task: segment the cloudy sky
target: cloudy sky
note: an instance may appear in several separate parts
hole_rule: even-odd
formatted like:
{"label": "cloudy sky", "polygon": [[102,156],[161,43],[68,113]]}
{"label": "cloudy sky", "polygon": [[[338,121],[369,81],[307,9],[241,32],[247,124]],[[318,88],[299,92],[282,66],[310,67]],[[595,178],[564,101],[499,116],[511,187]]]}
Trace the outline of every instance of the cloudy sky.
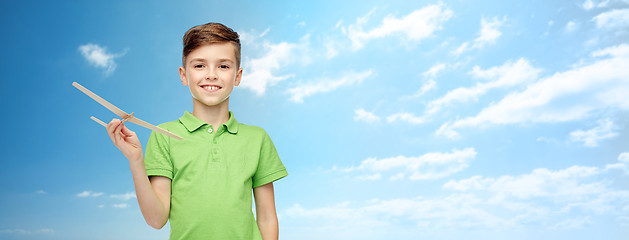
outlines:
{"label": "cloudy sky", "polygon": [[[172,1],[1,1],[0,16],[3,79],[0,83],[3,132],[0,205],[0,239],[167,239],[169,226],[157,231],[145,224],[136,201],[127,160],[111,142],[103,127],[89,119],[90,115],[109,121],[116,116],[71,86],[75,80],[119,107],[153,124],[175,120],[192,108],[189,90],[179,82],[177,71],[181,61],[181,39],[187,28],[209,22],[221,22],[239,32],[242,42],[244,78],[231,97],[230,107],[239,122],[264,127],[273,140],[290,175],[274,184],[281,239],[625,239],[629,234],[629,12],[629,0],[522,1],[389,1],[318,1],[308,4],[296,0],[269,4],[258,2]],[[151,131],[129,124],[145,145]]]}

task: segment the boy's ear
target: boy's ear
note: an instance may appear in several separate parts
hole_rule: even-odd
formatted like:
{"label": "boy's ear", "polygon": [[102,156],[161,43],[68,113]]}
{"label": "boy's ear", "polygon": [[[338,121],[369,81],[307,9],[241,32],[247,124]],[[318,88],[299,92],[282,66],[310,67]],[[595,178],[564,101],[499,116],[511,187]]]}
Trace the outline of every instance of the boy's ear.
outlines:
{"label": "boy's ear", "polygon": [[188,82],[186,78],[185,68],[182,66],[180,66],[179,69],[179,74],[181,81],[184,86],[187,86],[188,84]]}
{"label": "boy's ear", "polygon": [[234,86],[238,86],[240,83],[242,77],[243,69],[244,68],[239,68],[239,70],[237,72],[235,79]]}

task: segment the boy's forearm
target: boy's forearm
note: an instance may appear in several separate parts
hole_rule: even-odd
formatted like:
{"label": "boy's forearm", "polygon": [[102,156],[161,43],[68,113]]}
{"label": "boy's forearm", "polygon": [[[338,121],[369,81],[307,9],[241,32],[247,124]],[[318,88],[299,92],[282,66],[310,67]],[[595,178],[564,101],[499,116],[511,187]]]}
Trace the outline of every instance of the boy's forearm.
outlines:
{"label": "boy's forearm", "polygon": [[257,224],[262,236],[263,240],[277,240],[279,233],[278,221],[275,206],[273,183],[271,182],[253,189],[255,199],[256,209],[256,218]]}
{"label": "boy's forearm", "polygon": [[143,159],[138,161],[130,161],[130,167],[132,175],[137,198],[140,209],[147,223],[152,227],[158,229],[162,228],[166,223],[168,219],[169,210],[165,209],[164,203],[158,196],[147,175]]}
{"label": "boy's forearm", "polygon": [[277,217],[275,216],[274,218],[272,217],[265,219],[258,219],[257,224],[262,236],[262,240],[277,240],[279,236],[279,231]]}

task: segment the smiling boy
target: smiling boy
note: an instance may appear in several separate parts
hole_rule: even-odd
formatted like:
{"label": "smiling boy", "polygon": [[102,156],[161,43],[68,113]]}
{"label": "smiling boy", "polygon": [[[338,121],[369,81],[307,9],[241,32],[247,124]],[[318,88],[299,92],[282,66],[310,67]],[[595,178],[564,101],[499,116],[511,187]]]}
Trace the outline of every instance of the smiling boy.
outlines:
{"label": "smiling boy", "polygon": [[[210,23],[193,27],[183,37],[183,59],[179,72],[182,84],[190,89],[193,105],[193,113],[187,112],[178,120],[161,124],[160,127],[183,137],[181,141],[170,138],[158,132],[152,132],[147,143],[146,156],[142,154],[142,147],[135,133],[130,130],[119,119],[113,119],[106,127],[113,142],[129,160],[138,202],[146,222],[153,228],[160,229],[169,221],[171,228],[170,239],[278,239],[278,223],[275,206],[273,182],[288,175],[269,136],[262,128],[238,123],[229,108],[229,97],[234,87],[240,84],[243,70],[240,66],[240,43],[238,34],[231,29],[219,23]],[[252,188],[255,199],[256,215],[254,220],[252,209]]]}

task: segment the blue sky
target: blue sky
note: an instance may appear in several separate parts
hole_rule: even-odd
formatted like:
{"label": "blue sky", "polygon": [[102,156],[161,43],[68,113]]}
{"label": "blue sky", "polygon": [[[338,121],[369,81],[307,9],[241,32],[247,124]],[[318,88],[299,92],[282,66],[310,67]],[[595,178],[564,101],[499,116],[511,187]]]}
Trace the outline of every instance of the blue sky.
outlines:
{"label": "blue sky", "polygon": [[[181,59],[181,39],[187,28],[208,22],[221,22],[241,33],[244,74],[242,83],[231,95],[230,107],[239,122],[264,127],[273,140],[290,176],[275,183],[281,239],[625,239],[629,234],[629,63],[629,0],[527,1],[390,1],[334,1],[261,3],[257,1],[232,3],[208,1],[93,1],[39,2],[4,1],[0,4],[2,64],[3,79],[0,83],[0,105],[4,111],[3,166],[0,170],[0,239],[167,239],[169,229],[154,230],[145,224],[137,205],[127,160],[113,145],[102,127],[89,119],[92,115],[107,121],[116,116],[71,86],[76,81],[135,116],[154,124],[175,120],[192,107],[188,88],[181,85],[177,72]],[[144,146],[151,131],[131,124]]]}

